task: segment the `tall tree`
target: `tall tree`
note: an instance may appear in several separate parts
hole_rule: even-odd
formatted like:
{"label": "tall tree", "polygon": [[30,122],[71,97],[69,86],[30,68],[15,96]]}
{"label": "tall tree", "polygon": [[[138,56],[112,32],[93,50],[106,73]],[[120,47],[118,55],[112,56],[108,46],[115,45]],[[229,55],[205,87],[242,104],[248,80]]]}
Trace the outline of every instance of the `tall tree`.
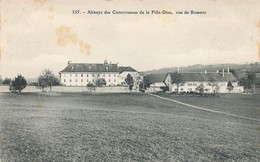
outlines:
{"label": "tall tree", "polygon": [[18,75],[13,81],[12,79],[9,89],[10,91],[14,91],[20,93],[21,93],[22,90],[27,86],[27,82],[23,76],[22,75]]}
{"label": "tall tree", "polygon": [[44,88],[48,86],[46,79],[44,76],[40,76],[38,79],[38,87],[39,85],[42,89],[42,92],[44,92]]}
{"label": "tall tree", "polygon": [[245,77],[243,77],[239,79],[239,85],[244,87],[246,89],[251,89],[252,87],[251,82]]}
{"label": "tall tree", "polygon": [[42,75],[38,78],[38,82],[39,86],[41,86],[43,88],[48,86],[50,87],[50,91],[52,91],[52,86],[54,85],[58,85],[59,83],[59,79],[56,77],[55,76],[52,72],[51,70],[47,69],[45,69],[42,73]]}
{"label": "tall tree", "polygon": [[172,84],[176,84],[178,90],[179,92],[179,86],[183,84],[184,83],[183,76],[183,75],[177,72],[176,72],[172,74],[171,77],[172,78],[171,82]]}
{"label": "tall tree", "polygon": [[129,89],[131,92],[133,85],[134,87],[134,81],[132,76],[130,75],[132,74],[128,74],[125,80],[125,82],[129,85]]}
{"label": "tall tree", "polygon": [[230,93],[233,89],[234,88],[230,80],[227,85],[227,89],[228,89]]}
{"label": "tall tree", "polygon": [[255,82],[256,76],[255,72],[248,72],[247,78],[251,84],[252,85],[253,93],[255,92]]}

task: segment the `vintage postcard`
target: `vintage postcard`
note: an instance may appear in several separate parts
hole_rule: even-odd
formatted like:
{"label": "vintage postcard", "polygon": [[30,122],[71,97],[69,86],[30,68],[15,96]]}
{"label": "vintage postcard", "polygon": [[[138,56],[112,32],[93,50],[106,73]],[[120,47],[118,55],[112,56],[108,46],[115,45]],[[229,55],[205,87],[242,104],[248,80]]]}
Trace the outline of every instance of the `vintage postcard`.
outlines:
{"label": "vintage postcard", "polygon": [[260,0],[196,0],[73,0],[0,0],[0,162],[21,161],[184,161],[260,161],[260,4]]}

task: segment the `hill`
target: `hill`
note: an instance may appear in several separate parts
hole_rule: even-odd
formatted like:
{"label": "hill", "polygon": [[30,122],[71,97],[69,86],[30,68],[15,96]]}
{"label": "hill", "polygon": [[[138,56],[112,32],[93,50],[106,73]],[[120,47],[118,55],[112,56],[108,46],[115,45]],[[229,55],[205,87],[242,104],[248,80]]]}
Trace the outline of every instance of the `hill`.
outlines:
{"label": "hill", "polygon": [[[229,67],[230,70],[234,70],[238,75],[238,77],[240,77],[246,72],[260,72],[260,64],[257,62],[253,63],[245,64],[224,64],[206,65],[200,65],[202,64],[188,66],[184,67],[179,67],[179,71],[182,72],[204,72],[205,70],[208,72],[215,72],[218,70],[222,70],[223,68],[226,72]],[[178,71],[177,70],[178,67],[170,67],[168,68],[156,69],[147,71],[143,71],[144,75],[155,74],[160,74],[165,73]]]}

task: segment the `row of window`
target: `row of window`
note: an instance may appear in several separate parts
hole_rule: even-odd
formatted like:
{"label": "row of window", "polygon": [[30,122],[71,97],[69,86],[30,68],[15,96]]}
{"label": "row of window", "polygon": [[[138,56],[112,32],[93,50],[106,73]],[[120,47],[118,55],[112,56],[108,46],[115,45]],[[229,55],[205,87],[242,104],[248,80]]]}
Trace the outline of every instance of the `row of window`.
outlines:
{"label": "row of window", "polygon": [[[186,90],[191,91],[195,90],[196,89],[189,88]],[[180,91],[184,91],[184,89],[182,88],[180,88]],[[205,91],[211,90],[209,89],[205,89]],[[176,88],[175,91],[178,91],[178,88]]]}
{"label": "row of window", "polygon": [[[201,84],[200,82],[200,84],[194,83],[187,83],[187,86],[197,86]],[[211,86],[211,84],[207,83],[206,82],[206,86]],[[219,84],[222,85],[222,86],[226,84],[224,83]],[[204,85],[204,84],[203,83],[203,85]]]}
{"label": "row of window", "polygon": [[[72,77],[72,75],[75,75],[75,77],[81,76],[82,77],[85,75],[83,74],[70,74],[70,77]],[[97,77],[103,76],[104,77],[107,75],[105,74],[96,74]],[[112,76],[116,77],[116,74],[107,74],[109,78],[110,77]],[[86,74],[87,77],[91,76],[93,77],[96,75],[94,74]],[[66,74],[63,74],[64,77],[66,77]]]}
{"label": "row of window", "polygon": [[[96,80],[92,79],[93,80],[89,79],[91,80],[87,79],[87,82],[91,81],[94,82]],[[72,79],[69,79],[69,82],[72,82]],[[108,78],[108,82],[111,82],[110,78],[109,80]],[[75,83],[76,82],[79,80],[75,79]],[[64,79],[64,82],[66,82],[66,79]],[[83,79],[81,79],[81,82],[83,82]],[[114,82],[116,82],[116,79],[114,79]]]}

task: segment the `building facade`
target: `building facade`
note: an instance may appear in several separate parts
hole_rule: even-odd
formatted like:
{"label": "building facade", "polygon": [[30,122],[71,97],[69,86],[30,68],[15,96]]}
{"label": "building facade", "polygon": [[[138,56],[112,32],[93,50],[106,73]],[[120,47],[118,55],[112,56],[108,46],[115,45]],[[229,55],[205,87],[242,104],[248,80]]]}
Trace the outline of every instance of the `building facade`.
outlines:
{"label": "building facade", "polygon": [[[173,83],[172,84],[173,77],[175,77],[174,73],[168,73],[165,78],[164,82],[169,88],[169,92],[198,92],[197,87],[199,86],[203,86],[204,92],[207,93],[217,93],[215,92],[222,93],[241,93],[244,91],[242,86],[238,86],[238,80],[232,73],[228,72],[224,72],[224,69],[223,72],[207,73],[208,72],[200,73],[179,73],[182,77],[183,82],[177,86],[177,84]],[[228,85],[229,81],[233,87],[232,91],[228,89]]]}
{"label": "building facade", "polygon": [[124,70],[116,64],[109,63],[106,61],[102,64],[76,63],[68,63],[67,67],[66,67],[61,71],[59,72],[60,76],[60,81],[62,85],[67,86],[86,86],[90,83],[91,83],[96,86],[96,81],[99,79],[103,78],[106,82],[106,86],[115,86],[124,85],[126,76],[129,74],[132,76],[135,82],[133,83],[137,84],[137,79],[140,78],[142,79],[142,75],[134,69],[130,67],[125,68]]}

